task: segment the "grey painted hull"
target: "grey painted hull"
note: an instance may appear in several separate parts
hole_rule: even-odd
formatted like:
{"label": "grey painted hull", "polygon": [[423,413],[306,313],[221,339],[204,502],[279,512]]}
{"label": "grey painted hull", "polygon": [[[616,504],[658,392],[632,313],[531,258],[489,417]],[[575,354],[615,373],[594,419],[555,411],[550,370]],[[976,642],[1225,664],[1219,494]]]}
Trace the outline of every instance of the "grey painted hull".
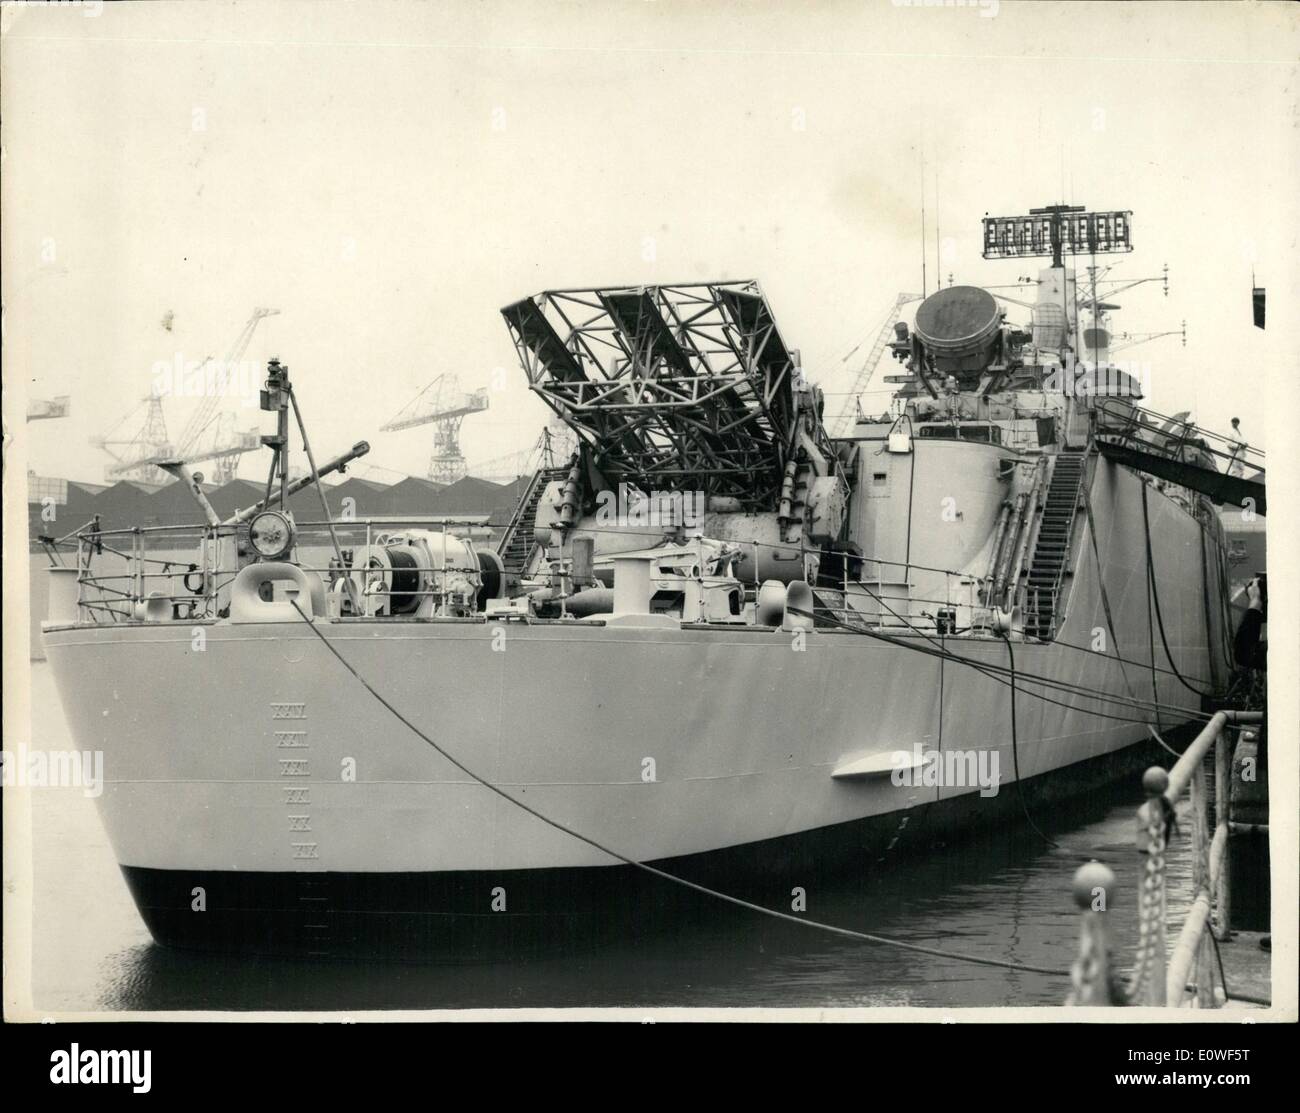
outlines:
{"label": "grey painted hull", "polygon": [[[1142,711],[1079,694],[1047,693],[1031,676],[1058,679],[1102,695],[1152,697],[1141,481],[1121,468],[1102,466],[1091,489],[1103,572],[1121,652],[1133,665],[1089,648],[1106,624],[1086,522],[1075,560],[1066,619],[1055,644],[1016,644],[1018,741],[1012,750],[1010,687],[961,662],[918,653],[914,635],[892,644],[861,634],[819,629],[799,639],[765,628],[645,628],[549,623],[318,621],[315,627],[375,689],[466,766],[539,811],[634,860],[677,861],[869,823],[886,830],[918,810],[945,803],[974,821],[1005,806],[1013,774],[1070,784],[1070,769],[1120,768],[1106,759],[1149,738]],[[485,886],[493,874],[616,868],[610,856],[545,824],[474,782],[394,718],[300,623],[204,626],[201,650],[188,624],[50,628],[45,644],[78,746],[103,751],[106,786],[98,804],[119,861],[135,878],[187,878],[253,874],[311,878],[461,874]],[[1205,689],[1222,673],[1224,632],[1207,604],[1206,572],[1220,556],[1197,522],[1171,500],[1150,492],[1151,527],[1165,631],[1179,671]],[[831,773],[853,760],[919,747],[996,753],[1003,783],[999,797],[980,797],[978,786],[896,785],[888,775],[836,780]],[[1171,673],[1154,676],[1164,730],[1193,719],[1200,702]],[[1007,666],[1008,648],[1000,639],[948,638],[945,647],[975,665]],[[1157,639],[1156,665],[1169,666]]]}
{"label": "grey painted hull", "polygon": [[[1009,688],[971,668],[858,634],[816,629],[798,643],[787,632],[758,628],[639,628],[546,624],[319,622],[317,627],[368,682],[467,766],[545,813],[636,859],[657,859],[702,852],[913,807],[970,789],[895,786],[888,777],[838,782],[830,773],[854,755],[927,748],[998,751],[1005,781],[1017,763],[1027,778],[1110,752],[1148,736],[1134,710],[1078,695],[1049,694],[1065,708],[1034,699],[1032,674],[1067,681],[1102,694],[1151,696],[1151,670],[1087,649],[1104,620],[1092,559],[1085,538],[1059,642],[1017,645],[1019,755],[1011,754]],[[48,630],[45,641],[78,745],[104,753],[106,788],[99,804],[122,863],[138,866],[266,870],[520,869],[604,864],[608,857],[550,828],[474,783],[393,718],[301,623],[207,626],[201,652],[188,624]],[[1180,671],[1208,688],[1216,629],[1206,632],[1200,527],[1173,503],[1151,496],[1165,630]],[[1102,558],[1122,655],[1137,663],[1150,661],[1143,536],[1127,490],[1108,491],[1105,476],[1096,488]],[[1168,671],[1157,675],[1162,727],[1187,721],[1198,702]],[[955,638],[946,647],[975,664],[1007,665],[1004,642]],[[288,814],[310,814],[310,832],[290,830]],[[295,789],[306,789],[311,807],[284,803]]]}

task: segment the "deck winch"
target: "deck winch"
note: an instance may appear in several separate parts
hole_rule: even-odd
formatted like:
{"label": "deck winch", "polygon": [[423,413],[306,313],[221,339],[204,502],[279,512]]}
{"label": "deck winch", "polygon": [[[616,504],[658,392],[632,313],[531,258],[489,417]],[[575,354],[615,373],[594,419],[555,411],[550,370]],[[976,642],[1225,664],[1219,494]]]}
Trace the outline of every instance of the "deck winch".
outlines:
{"label": "deck winch", "polygon": [[502,589],[501,563],[495,552],[477,549],[471,539],[440,532],[415,529],[381,533],[367,551],[358,552],[352,566],[353,581],[359,586],[367,616],[462,617],[476,613],[487,598],[496,598]]}

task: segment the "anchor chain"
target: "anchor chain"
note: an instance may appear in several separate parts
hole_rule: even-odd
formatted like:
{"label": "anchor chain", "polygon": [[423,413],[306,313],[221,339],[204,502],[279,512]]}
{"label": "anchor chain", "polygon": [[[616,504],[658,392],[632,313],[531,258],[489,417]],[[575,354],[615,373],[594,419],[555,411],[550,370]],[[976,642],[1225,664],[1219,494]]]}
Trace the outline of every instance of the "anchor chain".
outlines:
{"label": "anchor chain", "polygon": [[1139,849],[1145,856],[1139,893],[1139,934],[1134,967],[1127,986],[1123,991],[1124,1003],[1133,1003],[1142,1000],[1149,991],[1153,975],[1161,976],[1163,972],[1154,968],[1164,966],[1162,961],[1166,946],[1165,916],[1166,912],[1166,855],[1168,824],[1163,797],[1152,797],[1140,808]]}

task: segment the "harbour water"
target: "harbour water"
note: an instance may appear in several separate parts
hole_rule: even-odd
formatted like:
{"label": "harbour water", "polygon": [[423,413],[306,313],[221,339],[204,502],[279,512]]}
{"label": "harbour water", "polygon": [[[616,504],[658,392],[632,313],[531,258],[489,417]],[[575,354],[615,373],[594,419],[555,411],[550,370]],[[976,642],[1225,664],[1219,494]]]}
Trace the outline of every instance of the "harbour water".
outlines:
{"label": "harbour water", "polygon": [[[348,960],[313,961],[218,956],[157,948],[135,912],[92,800],[75,788],[33,790],[34,915],[32,984],[36,1008],[43,1011],[192,1010],[397,1010],[558,1007],[960,1007],[1062,1005],[1069,988],[1068,978],[968,963],[853,941],[763,917],[720,916],[718,923],[623,946],[606,944],[588,951],[520,962],[449,966]],[[1067,971],[1077,949],[1079,917],[1069,891],[1076,866],[1095,857],[1118,876],[1109,917],[1121,956],[1131,955],[1137,928],[1136,901],[1140,864],[1134,841],[1140,790],[1136,778],[1071,810],[1033,817],[1056,847],[1024,824],[933,852],[874,863],[864,876],[814,888],[807,895],[808,918],[979,957]],[[55,750],[72,748],[47,663],[32,662],[33,745]],[[1190,860],[1181,826],[1169,870],[1171,938],[1176,936],[1190,888]]]}

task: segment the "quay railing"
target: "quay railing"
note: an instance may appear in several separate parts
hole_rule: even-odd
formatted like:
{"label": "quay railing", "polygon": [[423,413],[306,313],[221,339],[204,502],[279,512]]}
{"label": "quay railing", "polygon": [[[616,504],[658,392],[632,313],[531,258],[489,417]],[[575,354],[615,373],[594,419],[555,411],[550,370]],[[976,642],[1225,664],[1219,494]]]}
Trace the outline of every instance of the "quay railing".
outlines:
{"label": "quay railing", "polygon": [[[1073,877],[1073,896],[1083,913],[1079,953],[1071,969],[1072,988],[1067,1005],[1119,1005],[1214,1008],[1222,1005],[1213,993],[1215,941],[1228,938],[1231,920],[1231,884],[1227,841],[1234,826],[1231,817],[1231,779],[1236,727],[1263,723],[1263,712],[1221,711],[1214,715],[1169,771],[1153,766],[1142,777],[1147,800],[1138,810],[1137,850],[1144,856],[1138,903],[1138,939],[1132,972],[1122,979],[1107,925],[1106,902],[1116,883],[1112,870],[1097,861],[1082,866]],[[1186,793],[1190,798],[1190,842],[1193,896],[1178,937],[1170,951],[1167,910],[1168,855],[1177,826],[1177,806]],[[1214,750],[1214,817],[1211,823],[1205,759]],[[1255,1000],[1236,994],[1238,1000]]]}

